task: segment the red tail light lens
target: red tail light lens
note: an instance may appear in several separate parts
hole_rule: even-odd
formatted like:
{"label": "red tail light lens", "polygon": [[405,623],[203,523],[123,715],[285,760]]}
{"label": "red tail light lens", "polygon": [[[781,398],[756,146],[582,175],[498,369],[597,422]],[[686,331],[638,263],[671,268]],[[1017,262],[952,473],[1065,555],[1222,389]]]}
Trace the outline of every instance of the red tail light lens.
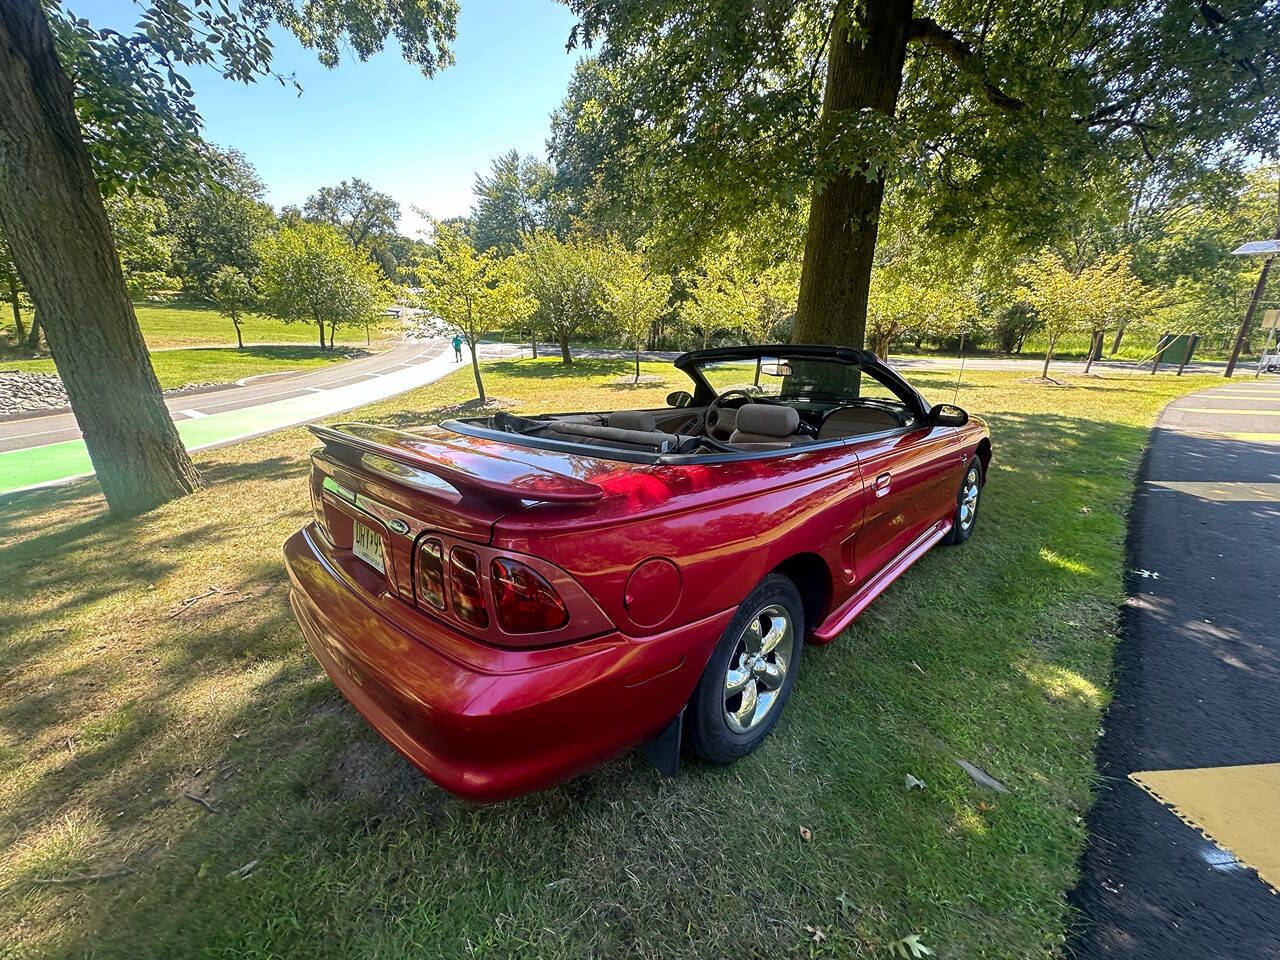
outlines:
{"label": "red tail light lens", "polygon": [[483,628],[488,626],[489,620],[484,601],[479,579],[479,559],[473,551],[462,548],[453,548],[450,557],[450,581],[452,602],[454,611],[461,620],[472,625]]}
{"label": "red tail light lens", "polygon": [[499,625],[506,631],[512,633],[530,633],[556,629],[564,626],[569,618],[564,602],[548,581],[527,565],[508,558],[497,558],[492,561],[490,570]]}
{"label": "red tail light lens", "polygon": [[435,608],[444,610],[444,602],[445,576],[442,543],[438,540],[430,539],[422,542],[419,549],[418,566],[419,597]]}

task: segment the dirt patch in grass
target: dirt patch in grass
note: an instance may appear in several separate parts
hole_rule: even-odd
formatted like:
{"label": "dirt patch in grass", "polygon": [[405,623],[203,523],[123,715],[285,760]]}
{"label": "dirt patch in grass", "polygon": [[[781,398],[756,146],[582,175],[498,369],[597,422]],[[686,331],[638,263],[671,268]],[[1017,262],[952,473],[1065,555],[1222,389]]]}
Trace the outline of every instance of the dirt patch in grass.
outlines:
{"label": "dirt patch in grass", "polygon": [[[307,652],[289,610],[279,544],[307,518],[306,458],[315,439],[297,428],[196,456],[209,487],[133,520],[109,520],[92,481],[13,498],[0,513],[0,941],[22,958],[232,956],[549,957],[887,956],[890,944],[914,933],[940,957],[1054,958],[1060,950],[1093,775],[1092,750],[1109,689],[1116,610],[1122,602],[1122,546],[1134,472],[1153,417],[1170,398],[1216,378],[1063,378],[1076,389],[1048,391],[1002,372],[967,375],[957,402],[992,425],[995,453],[978,528],[968,545],[927,555],[832,645],[806,650],[792,704],[757,754],[722,769],[687,760],[678,778],[664,781],[636,754],[614,759],[568,784],[505,804],[477,808],[443,795],[377,738],[340,697]],[[583,361],[567,369],[553,359],[485,364],[486,387],[522,413],[613,409],[627,362]],[[391,425],[435,423],[473,395],[468,369],[430,387],[347,415]],[[926,393],[950,398],[955,378],[925,371],[911,379]],[[78,884],[32,884],[31,877],[136,871]],[[954,763],[961,756],[1010,789],[995,795]],[[637,406],[662,406],[664,389],[644,383],[629,398]],[[644,374],[677,380],[668,365],[644,364]],[[908,773],[927,786],[906,790]]]}
{"label": "dirt patch in grass", "polygon": [[609,381],[609,386],[613,387],[632,388],[642,385],[646,386],[659,385],[665,385],[667,381],[666,377],[648,374],[642,374],[637,382],[635,375],[620,377]]}

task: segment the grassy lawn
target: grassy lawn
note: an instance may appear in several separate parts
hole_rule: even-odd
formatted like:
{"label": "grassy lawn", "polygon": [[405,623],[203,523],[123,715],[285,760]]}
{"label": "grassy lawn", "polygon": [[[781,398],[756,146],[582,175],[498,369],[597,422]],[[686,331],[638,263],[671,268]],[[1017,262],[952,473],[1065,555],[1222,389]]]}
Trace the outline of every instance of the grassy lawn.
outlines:
{"label": "grassy lawn", "polygon": [[[200,345],[235,346],[235,331],[230,321],[220,315],[216,309],[206,304],[177,301],[167,304],[135,304],[135,311],[146,342],[151,349]],[[245,345],[292,343],[309,345],[318,343],[318,334],[314,325],[298,323],[287,324],[270,317],[249,313],[241,323]],[[339,327],[335,340],[340,345],[367,345],[365,328]],[[373,343],[398,337],[399,329],[375,326],[369,331]]]}
{"label": "grassy lawn", "polygon": [[[151,356],[153,367],[162,387],[168,389],[199,383],[216,383],[233,382],[245,377],[283,371],[309,370],[347,361],[366,352],[360,348],[343,348],[341,344],[333,351],[321,352],[317,346],[247,346],[243,351],[235,348],[199,348],[155,351]],[[56,369],[52,358],[0,361],[0,369],[32,372],[55,373]]]}
{"label": "grassy lawn", "polygon": [[[337,694],[305,650],[289,610],[279,544],[310,516],[304,481],[311,435],[296,429],[196,456],[210,487],[134,521],[109,522],[93,481],[25,496],[0,508],[0,957],[665,957],[888,956],[892,941],[914,933],[941,958],[1057,956],[1070,915],[1063,896],[1075,875],[1120,602],[1125,515],[1142,446],[1155,415],[1170,398],[1217,378],[1068,378],[1064,388],[1023,384],[1018,373],[970,373],[957,402],[990,419],[996,456],[973,541],[929,554],[831,646],[807,650],[790,710],[760,752],[727,769],[687,761],[679,778],[663,781],[637,756],[622,757],[564,786],[499,806],[473,807],[445,796],[399,759]],[[664,365],[644,365],[668,383],[619,388],[626,361],[580,361],[567,370],[554,361],[487,364],[488,391],[524,411],[657,405],[683,378]],[[394,423],[431,421],[472,393],[469,371],[360,412],[361,419]],[[951,760],[960,755],[1009,785],[1008,796],[982,791]],[[914,377],[932,399],[951,399],[951,374]],[[908,773],[928,784],[908,793]]]}
{"label": "grassy lawn", "polygon": [[[236,343],[234,326],[211,305],[195,302],[176,301],[166,304],[135,303],[135,312],[146,343],[151,350],[176,347],[211,346],[234,347]],[[247,346],[258,344],[283,344],[318,345],[318,334],[314,325],[298,323],[287,324],[270,317],[249,313],[242,322],[243,337]],[[369,333],[373,345],[386,344],[399,338],[402,329],[396,320],[371,326]],[[367,346],[365,328],[340,327],[335,338],[338,345]],[[10,316],[0,320],[0,343],[9,342],[14,336],[14,329]]]}

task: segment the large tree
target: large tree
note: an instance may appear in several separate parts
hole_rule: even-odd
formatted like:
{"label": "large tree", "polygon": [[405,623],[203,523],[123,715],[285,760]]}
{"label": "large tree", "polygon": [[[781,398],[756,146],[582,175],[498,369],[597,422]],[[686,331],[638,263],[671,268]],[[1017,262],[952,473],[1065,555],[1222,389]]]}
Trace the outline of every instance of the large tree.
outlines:
{"label": "large tree", "polygon": [[427,335],[451,334],[464,340],[469,349],[478,402],[482,406],[488,402],[478,357],[478,341],[485,332],[507,326],[517,326],[533,312],[535,305],[523,286],[523,278],[513,263],[498,256],[492,250],[478,253],[463,229],[437,221],[434,225],[434,253],[424,259],[418,268],[423,278],[422,304],[425,310],[416,318],[419,330]]}
{"label": "large tree", "polygon": [[404,56],[429,75],[449,62],[457,9],[455,0],[286,0],[269,4],[167,0],[144,8],[135,35],[97,31],[51,4],[48,17],[40,0],[5,0],[0,5],[0,225],[33,301],[111,511],[135,513],[195,489],[200,481],[169,416],[136,321],[101,196],[126,183],[187,175],[199,143],[199,118],[179,69],[186,64],[210,65],[229,78],[247,82],[272,72],[271,28],[277,23],[332,66],[344,47],[363,59],[380,49],[393,36]]}
{"label": "large tree", "polygon": [[196,185],[171,185],[165,196],[174,243],[173,257],[174,267],[187,289],[202,296],[210,296],[212,279],[221,267],[230,266],[250,277],[256,272],[255,248],[258,241],[274,224],[276,215],[264,200],[265,187],[252,165],[240,153],[233,151],[211,151],[208,159],[209,175]]}
{"label": "large tree", "polygon": [[333,350],[336,327],[366,324],[383,310],[391,299],[386,283],[375,265],[330,224],[303,222],[293,226],[283,226],[260,241],[257,252],[259,263],[258,285],[263,309],[287,324],[295,322],[313,323],[318,327],[319,347],[326,350],[326,328],[328,332],[327,349]]}
{"label": "large tree", "polygon": [[367,182],[357,177],[332,187],[323,187],[307,199],[303,209],[305,216],[312,221],[330,224],[340,231],[353,245],[363,248],[389,279],[395,279],[398,265],[394,253],[394,242],[398,236],[396,229],[401,210],[398,202],[388,194],[376,190]]}
{"label": "large tree", "polygon": [[599,327],[605,295],[604,284],[607,268],[600,245],[583,238],[559,239],[549,232],[539,232],[525,238],[523,253],[519,261],[526,287],[538,305],[533,317],[535,328],[545,331],[560,345],[562,363],[571,365],[570,343],[575,337]]}
{"label": "large tree", "polygon": [[562,237],[567,228],[563,209],[559,207],[553,195],[553,172],[547,164],[530,156],[522,158],[513,148],[494,159],[487,173],[477,173],[473,187],[474,202],[470,217],[473,242],[479,252],[495,248],[506,254],[520,247],[525,236],[539,229],[547,229]]}
{"label": "large tree", "polygon": [[1276,150],[1280,105],[1272,77],[1279,63],[1280,8],[1268,0],[1204,3],[1072,0],[1068,3],[880,0],[765,0],[730,12],[713,0],[567,0],[581,19],[570,41],[598,45],[600,70],[578,89],[591,99],[561,111],[580,120],[562,140],[588,136],[594,143],[556,150],[555,161],[583,158],[596,164],[589,184],[643,199],[670,236],[701,237],[742,223],[766,205],[808,201],[808,224],[794,338],[861,344],[881,205],[886,187],[930,198],[929,230],[942,234],[978,229],[1032,243],[1052,237],[1056,222],[1101,171],[1115,164],[1157,159],[1172,149],[1208,157],[1230,150],[1271,154]]}

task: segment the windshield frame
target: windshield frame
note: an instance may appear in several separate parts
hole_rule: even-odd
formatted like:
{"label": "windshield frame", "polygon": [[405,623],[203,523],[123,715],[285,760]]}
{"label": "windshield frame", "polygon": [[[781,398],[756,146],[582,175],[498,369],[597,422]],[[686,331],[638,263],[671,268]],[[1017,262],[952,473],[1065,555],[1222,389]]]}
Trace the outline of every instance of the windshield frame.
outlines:
{"label": "windshield frame", "polygon": [[[810,360],[843,364],[858,368],[885,387],[898,398],[912,415],[918,418],[926,417],[930,408],[924,397],[895,371],[869,351],[842,346],[770,344],[766,345],[716,348],[687,352],[676,359],[673,364],[695,383],[694,405],[705,405],[718,397],[720,392],[707,380],[702,367],[708,364],[732,361],[773,360]],[[857,403],[860,397],[808,397],[796,395],[773,398],[774,402],[798,402],[813,398],[816,402]]]}

